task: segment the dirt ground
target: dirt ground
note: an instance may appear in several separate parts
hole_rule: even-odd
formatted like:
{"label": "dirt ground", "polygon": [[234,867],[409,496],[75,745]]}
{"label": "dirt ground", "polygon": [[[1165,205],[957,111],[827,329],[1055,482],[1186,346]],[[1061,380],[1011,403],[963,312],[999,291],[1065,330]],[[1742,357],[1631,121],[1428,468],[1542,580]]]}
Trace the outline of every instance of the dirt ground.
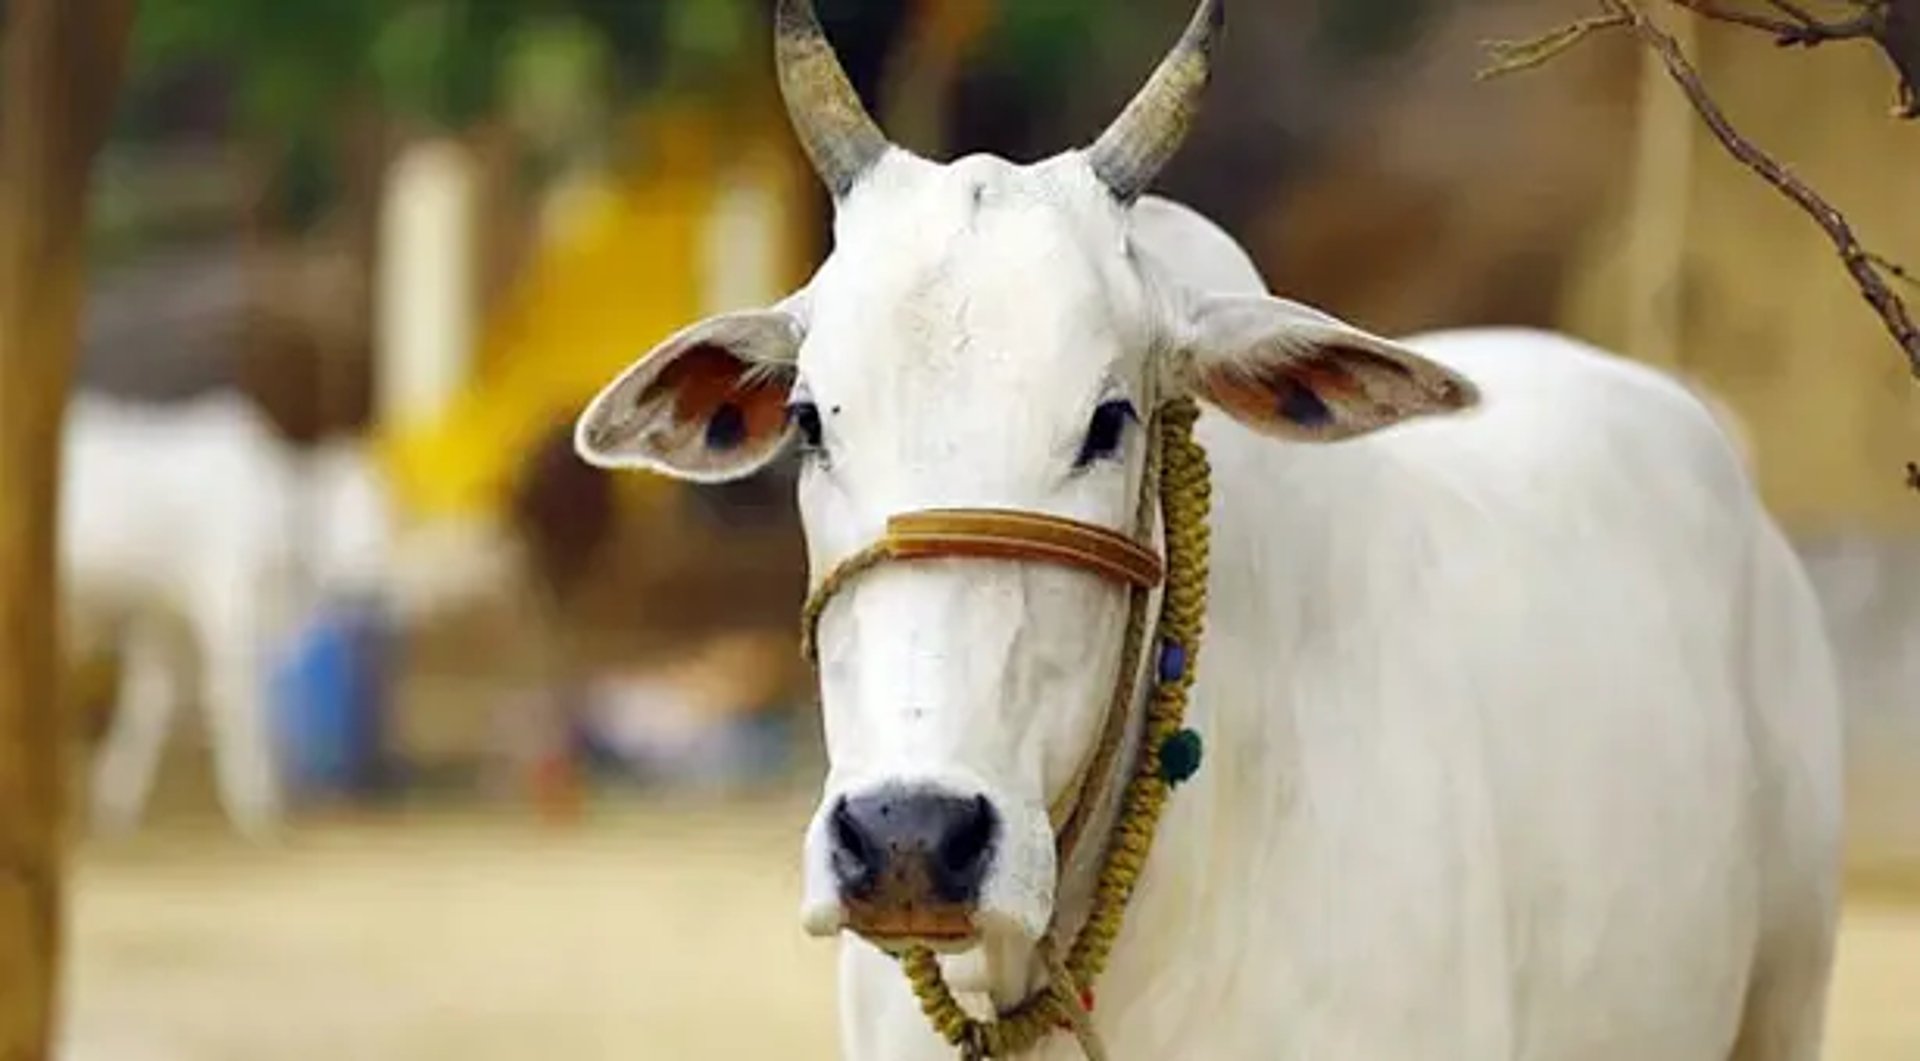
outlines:
{"label": "dirt ground", "polygon": [[[151,832],[138,840],[88,848],[80,857],[72,917],[69,1034],[61,1061],[572,1061],[834,1056],[832,948],[806,940],[796,931],[796,850],[805,804],[783,796],[749,805],[684,805],[597,812],[582,826],[560,830],[502,817],[423,815],[315,828],[276,852],[247,851],[221,837],[216,825]],[[1920,1047],[1920,905],[1862,898],[1849,905],[1827,1057],[1836,1061],[1913,1061]]]}

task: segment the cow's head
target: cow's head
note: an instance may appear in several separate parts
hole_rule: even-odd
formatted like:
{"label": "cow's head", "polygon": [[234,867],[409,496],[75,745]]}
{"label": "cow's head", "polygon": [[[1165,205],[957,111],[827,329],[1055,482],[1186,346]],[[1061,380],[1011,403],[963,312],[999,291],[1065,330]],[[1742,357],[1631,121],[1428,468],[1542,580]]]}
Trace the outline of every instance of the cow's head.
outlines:
{"label": "cow's head", "polygon": [[[709,318],[672,337],[613,382],[581,417],[575,444],[587,461],[712,483],[749,475],[795,445],[805,461],[798,492],[815,579],[881,535],[890,515],[942,506],[1034,510],[1130,532],[1136,524],[1148,439],[1142,425],[1160,402],[1191,394],[1277,439],[1323,444],[1473,402],[1471,385],[1400,347],[1297,304],[1262,296],[1213,296],[1175,284],[1136,245],[1133,206],[1177,147],[1196,107],[1222,17],[1222,0],[1204,0],[1185,36],[1137,98],[1093,146],[1025,167],[981,155],[941,166],[891,146],[860,105],[805,0],[782,0],[778,28],[779,70],[795,129],[836,202],[835,249],[804,289],[772,308]],[[1128,591],[1078,570],[1010,561],[956,559],[884,566],[863,575],[832,602],[819,627],[820,681],[832,770],[807,843],[806,924],[822,934],[848,927],[880,943],[938,941],[961,949],[983,939],[1035,940],[1050,924],[1056,858],[1048,810],[1070,785],[1101,728],[1120,666]]]}

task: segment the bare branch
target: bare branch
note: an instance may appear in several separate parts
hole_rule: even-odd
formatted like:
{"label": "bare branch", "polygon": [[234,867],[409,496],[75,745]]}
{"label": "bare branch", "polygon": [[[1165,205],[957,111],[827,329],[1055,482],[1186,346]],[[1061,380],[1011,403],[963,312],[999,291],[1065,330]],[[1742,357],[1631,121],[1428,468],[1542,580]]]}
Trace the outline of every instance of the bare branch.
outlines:
{"label": "bare branch", "polygon": [[1675,4],[1705,18],[1758,30],[1774,36],[1778,45],[1811,47],[1828,42],[1864,39],[1878,39],[1886,24],[1885,12],[1875,8],[1844,22],[1832,23],[1821,20],[1786,0],[1765,0],[1768,4],[1788,16],[1786,20],[1721,5],[1717,0],[1670,0]]}
{"label": "bare branch", "polygon": [[1862,14],[1846,22],[1830,23],[1820,19],[1790,0],[1764,0],[1768,5],[1788,16],[1802,31],[1795,40],[1781,40],[1783,44],[1791,43],[1814,44],[1829,40],[1841,40],[1875,36],[1884,29],[1886,21],[1886,6],[1883,0],[1853,0],[1854,6],[1861,10]]}
{"label": "bare branch", "polygon": [[1904,302],[1889,288],[1843,215],[1816,192],[1738,132],[1715,101],[1674,39],[1647,17],[1638,0],[1602,0],[1608,10],[1626,20],[1626,28],[1658,55],[1671,78],[1684,90],[1694,108],[1728,151],[1808,214],[1828,236],[1864,298],[1875,309],[1907,357],[1911,373],[1920,380],[1920,334]]}
{"label": "bare branch", "polygon": [[1809,23],[1798,19],[1786,21],[1741,10],[1722,7],[1716,0],[1672,0],[1676,5],[1684,8],[1701,17],[1758,30],[1774,36],[1783,42],[1790,37],[1797,37],[1807,32]]}
{"label": "bare branch", "polygon": [[1876,0],[1874,8],[1885,13],[1882,31],[1874,38],[1900,75],[1899,100],[1893,112],[1896,116],[1911,119],[1920,119],[1920,0]]}
{"label": "bare branch", "polygon": [[[1647,16],[1641,0],[1600,0],[1604,13],[1530,40],[1514,43],[1490,42],[1492,64],[1478,76],[1483,79],[1540,65],[1597,31],[1622,27],[1657,55],[1666,71],[1725,149],[1808,215],[1828,237],[1864,299],[1875,310],[1905,356],[1911,374],[1920,381],[1920,333],[1906,304],[1889,286],[1882,273],[1919,286],[1920,279],[1902,267],[1863,248],[1845,216],[1800,179],[1742,135],[1727,118],[1676,41]],[[1827,34],[1826,39],[1869,35],[1893,57],[1902,74],[1902,107],[1896,114],[1920,118],[1920,95],[1914,88],[1920,63],[1910,67],[1901,63],[1901,55],[1920,56],[1920,0],[1849,0],[1877,23],[1882,33],[1856,32],[1853,23],[1826,25],[1787,0],[1766,0],[1771,6],[1796,21],[1794,25],[1747,13],[1730,15],[1713,0],[1670,0],[1677,5],[1705,17],[1777,32],[1776,26],[1794,32]],[[1920,492],[1920,464],[1907,464],[1908,485]],[[1912,41],[1916,47],[1904,53],[1895,46],[1898,41]]]}
{"label": "bare branch", "polygon": [[1884,28],[1884,20],[1880,15],[1870,13],[1842,23],[1829,23],[1810,21],[1782,32],[1777,43],[1783,46],[1801,46],[1810,47],[1829,42],[1862,39],[1878,39]]}
{"label": "bare branch", "polygon": [[1766,5],[1784,18],[1728,6],[1721,0],[1670,0],[1700,17],[1767,33],[1782,47],[1812,47],[1831,42],[1867,40],[1879,47],[1897,71],[1898,98],[1893,114],[1902,118],[1920,118],[1920,0],[1847,0],[1859,14],[1843,21],[1831,22],[1818,18],[1793,0],[1763,0]]}
{"label": "bare branch", "polygon": [[1618,13],[1582,19],[1535,37],[1516,41],[1488,41],[1483,43],[1489,54],[1489,65],[1476,73],[1476,79],[1482,81],[1540,66],[1582,41],[1597,31],[1628,26],[1628,20]]}
{"label": "bare branch", "polygon": [[1785,14],[1796,22],[1804,26],[1809,26],[1817,24],[1818,20],[1807,11],[1790,0],[1765,0],[1768,5]]}

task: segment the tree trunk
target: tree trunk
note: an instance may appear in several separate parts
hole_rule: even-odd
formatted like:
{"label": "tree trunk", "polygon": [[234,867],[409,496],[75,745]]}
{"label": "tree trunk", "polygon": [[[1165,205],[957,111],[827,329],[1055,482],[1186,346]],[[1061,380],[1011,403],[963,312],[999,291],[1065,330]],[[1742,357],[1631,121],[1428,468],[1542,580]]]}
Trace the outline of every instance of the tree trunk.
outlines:
{"label": "tree trunk", "polygon": [[84,217],[88,170],[112,115],[135,0],[8,0],[0,66],[0,308],[0,1061],[45,1061],[51,1055],[62,913],[60,835],[62,783],[58,682],[56,531],[61,424],[72,368],[84,274]]}

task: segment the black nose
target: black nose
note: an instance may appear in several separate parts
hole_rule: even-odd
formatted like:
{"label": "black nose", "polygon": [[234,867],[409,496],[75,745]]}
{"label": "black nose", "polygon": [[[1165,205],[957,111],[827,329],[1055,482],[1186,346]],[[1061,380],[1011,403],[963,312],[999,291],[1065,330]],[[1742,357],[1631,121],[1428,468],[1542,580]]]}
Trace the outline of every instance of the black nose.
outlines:
{"label": "black nose", "polygon": [[964,798],[917,790],[892,790],[840,801],[831,815],[832,865],[844,898],[869,901],[882,898],[889,904],[971,904],[977,900],[990,863],[998,826],[997,815],[985,797]]}

